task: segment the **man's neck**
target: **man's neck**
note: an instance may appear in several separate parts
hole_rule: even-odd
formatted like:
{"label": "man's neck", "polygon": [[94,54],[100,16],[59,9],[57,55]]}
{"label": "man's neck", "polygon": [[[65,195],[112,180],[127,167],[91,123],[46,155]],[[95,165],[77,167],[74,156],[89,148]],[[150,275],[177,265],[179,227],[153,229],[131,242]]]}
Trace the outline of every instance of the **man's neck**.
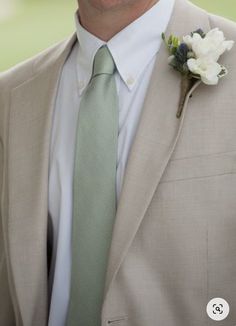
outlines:
{"label": "man's neck", "polygon": [[151,7],[160,0],[140,0],[117,9],[105,10],[100,10],[96,8],[90,6],[87,1],[81,5],[79,9],[79,17],[81,25],[88,31],[100,39],[106,42],[123,29],[151,8]]}

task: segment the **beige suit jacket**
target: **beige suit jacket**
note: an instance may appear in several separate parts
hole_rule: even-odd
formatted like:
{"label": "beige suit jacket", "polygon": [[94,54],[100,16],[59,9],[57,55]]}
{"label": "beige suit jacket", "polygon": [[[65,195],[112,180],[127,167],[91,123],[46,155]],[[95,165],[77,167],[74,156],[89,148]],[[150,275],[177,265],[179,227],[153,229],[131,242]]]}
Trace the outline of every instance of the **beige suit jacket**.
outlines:
{"label": "beige suit jacket", "polygon": [[[236,48],[222,56],[221,61],[229,68],[229,73],[217,86],[195,85],[188,94],[181,119],[175,118],[180,95],[180,75],[167,65],[167,51],[163,45],[158,55],[137,132],[128,162],[114,228],[107,273],[103,307],[101,314],[101,325],[140,326],[236,326]],[[22,64],[0,75],[0,218],[0,326],[46,326],[49,301],[47,287],[48,175],[50,137],[52,126],[52,117],[57,87],[62,67],[76,39],[75,34],[70,38]],[[206,31],[217,26],[225,32],[226,38],[236,40],[236,24],[219,17],[210,15],[184,0],[177,0],[167,33],[183,36],[200,27]],[[230,314],[224,321],[218,322],[211,320],[206,313],[206,304],[214,297],[224,298],[230,304]]]}

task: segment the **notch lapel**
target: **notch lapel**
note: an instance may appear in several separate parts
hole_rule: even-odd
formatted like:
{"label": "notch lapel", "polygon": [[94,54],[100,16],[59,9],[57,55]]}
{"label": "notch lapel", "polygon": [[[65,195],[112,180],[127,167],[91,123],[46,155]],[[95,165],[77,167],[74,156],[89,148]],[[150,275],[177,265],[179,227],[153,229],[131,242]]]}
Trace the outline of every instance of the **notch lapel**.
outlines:
{"label": "notch lapel", "polygon": [[35,69],[39,66],[39,72],[35,72],[32,78],[12,90],[9,124],[8,145],[8,188],[7,192],[8,202],[8,212],[6,212],[5,231],[8,237],[9,258],[13,285],[23,325],[26,326],[35,325],[39,326],[46,325],[48,305],[47,298],[47,250],[48,184],[50,140],[52,125],[52,117],[59,78],[61,70],[75,40],[75,35],[67,42],[62,44],[50,57],[42,56],[42,62],[37,62]]}
{"label": "notch lapel", "polygon": [[[174,71],[167,63],[168,53],[163,42],[157,57],[156,62],[145,101],[140,121],[132,147],[126,169],[115,221],[107,271],[104,301],[106,299],[112,283],[122,263],[142,221],[163,173],[170,158],[174,150],[180,134],[189,97],[199,85],[199,82],[195,84],[189,92],[186,98],[184,108],[180,119],[175,118],[180,98],[180,86],[181,78],[179,73]],[[174,34],[180,36],[186,35],[200,27],[205,30],[209,30],[209,26],[207,14],[203,11],[184,0],[176,0],[171,20],[166,32],[167,36]],[[181,18],[185,15],[184,20]]]}

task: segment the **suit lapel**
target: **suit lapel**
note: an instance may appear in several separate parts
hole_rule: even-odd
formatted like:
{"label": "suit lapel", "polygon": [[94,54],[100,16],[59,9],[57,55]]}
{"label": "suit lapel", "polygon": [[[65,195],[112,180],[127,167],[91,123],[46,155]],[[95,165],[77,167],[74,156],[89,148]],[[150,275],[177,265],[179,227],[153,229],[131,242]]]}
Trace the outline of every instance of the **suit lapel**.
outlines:
{"label": "suit lapel", "polygon": [[[105,300],[112,283],[142,221],[163,173],[170,158],[175,148],[184,120],[184,114],[187,108],[189,97],[198,86],[199,82],[191,89],[186,99],[184,109],[180,119],[175,118],[180,97],[180,83],[181,79],[179,73],[175,72],[167,63],[168,53],[163,43],[158,55],[144,105],[142,114],[134,142],[132,146],[125,174],[114,227],[106,279]],[[209,30],[208,16],[203,11],[184,0],[176,0],[171,20],[166,32],[167,36],[171,34],[182,36],[188,34],[192,31],[201,28],[205,30]]]}
{"label": "suit lapel", "polygon": [[43,62],[37,62],[35,68],[45,66],[35,73],[34,77],[12,90],[9,124],[9,137],[8,142],[9,146],[8,165],[8,193],[9,209],[7,222],[9,257],[14,286],[23,324],[28,325],[46,325],[47,311],[47,259],[46,255],[47,237],[48,195],[48,179],[50,138],[52,126],[52,117],[56,93],[61,69],[68,55],[75,40],[74,34],[70,40],[55,51],[49,62],[45,55]]}

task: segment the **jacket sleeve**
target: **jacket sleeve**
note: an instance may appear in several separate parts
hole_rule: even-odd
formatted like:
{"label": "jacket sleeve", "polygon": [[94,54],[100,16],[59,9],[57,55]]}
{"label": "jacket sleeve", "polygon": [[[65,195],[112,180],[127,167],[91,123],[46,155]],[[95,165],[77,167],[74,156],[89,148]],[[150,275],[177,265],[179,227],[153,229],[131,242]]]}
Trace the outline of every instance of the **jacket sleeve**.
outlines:
{"label": "jacket sleeve", "polygon": [[2,208],[3,202],[3,191],[4,169],[4,130],[6,127],[4,121],[5,110],[6,108],[4,104],[3,98],[4,94],[6,94],[1,86],[1,75],[0,78],[0,325],[9,326],[16,326],[14,315],[13,307],[10,292],[8,277],[7,265],[6,260],[6,253],[4,241],[5,235],[3,232],[3,206]]}
{"label": "jacket sleeve", "polygon": [[9,289],[8,276],[6,264],[6,259],[3,247],[3,241],[2,226],[1,224],[0,231],[0,325],[9,326],[15,326],[14,310],[13,309],[12,302]]}

